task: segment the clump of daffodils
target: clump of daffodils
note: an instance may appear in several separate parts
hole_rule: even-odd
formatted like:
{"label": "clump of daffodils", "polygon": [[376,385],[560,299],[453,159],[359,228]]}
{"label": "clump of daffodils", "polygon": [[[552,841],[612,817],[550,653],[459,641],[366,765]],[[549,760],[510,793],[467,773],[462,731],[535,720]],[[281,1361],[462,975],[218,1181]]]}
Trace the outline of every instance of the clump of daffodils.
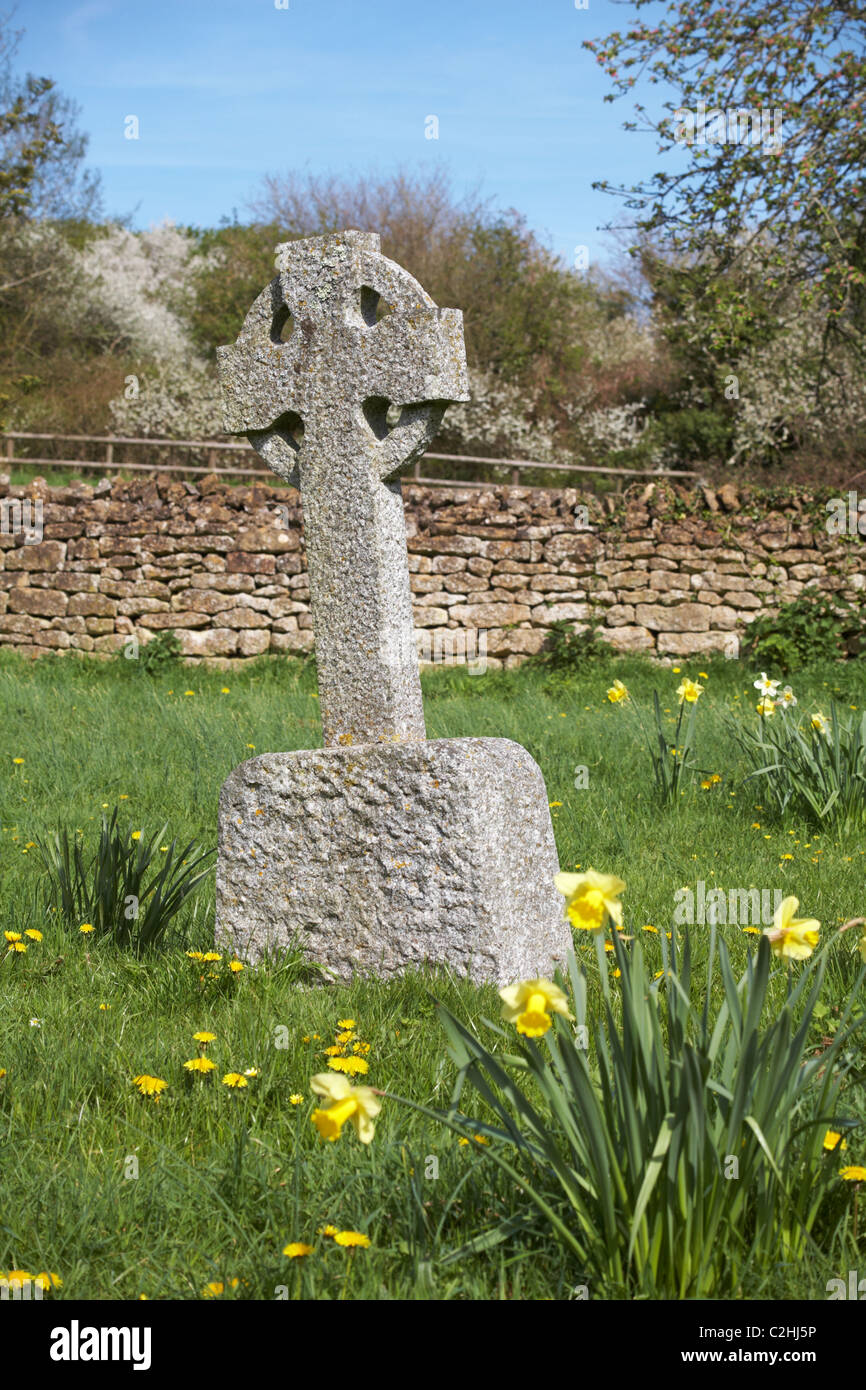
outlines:
{"label": "clump of daffodils", "polygon": [[532,1038],[543,1036],[552,1026],[551,1013],[557,1013],[569,1020],[574,1019],[568,1008],[567,997],[557,985],[545,979],[535,979],[518,983],[501,989],[499,995],[503,1002],[502,1017],[504,1021],[516,1024],[518,1033]]}
{"label": "clump of daffodils", "polygon": [[315,1075],[311,1078],[310,1087],[314,1094],[331,1102],[328,1106],[316,1108],[311,1118],[322,1138],[333,1142],[339,1138],[343,1127],[347,1122],[351,1123],[361,1143],[369,1144],[375,1135],[373,1121],[381,1109],[381,1103],[371,1088],[366,1086],[352,1086],[345,1076],[329,1072]]}
{"label": "clump of daffodils", "polygon": [[814,919],[798,919],[794,915],[800,903],[796,897],[790,896],[785,898],[776,910],[772,927],[766,928],[764,932],[768,939],[773,953],[781,958],[791,960],[804,960],[811,955],[819,940],[820,922]]}
{"label": "clump of daffodils", "polygon": [[584,873],[559,873],[554,880],[555,886],[565,898],[565,913],[572,926],[576,929],[598,931],[603,930],[608,917],[621,929],[623,918],[622,906],[618,899],[627,885],[616,876],[599,873],[590,868]]}

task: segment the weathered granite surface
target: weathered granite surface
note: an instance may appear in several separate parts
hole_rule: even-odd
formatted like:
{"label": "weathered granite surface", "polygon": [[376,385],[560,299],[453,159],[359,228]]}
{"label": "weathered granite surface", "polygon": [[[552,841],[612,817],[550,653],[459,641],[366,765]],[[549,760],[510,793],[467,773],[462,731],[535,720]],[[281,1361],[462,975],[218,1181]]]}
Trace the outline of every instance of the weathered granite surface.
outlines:
{"label": "weathered granite surface", "polygon": [[[303,510],[324,744],[425,739],[420,685],[412,638],[413,624],[402,493],[394,472],[414,461],[436,436],[448,401],[469,399],[461,312],[438,307],[409,273],[380,254],[378,235],[353,231],[288,243],[276,249],[277,276],[252,305],[235,346],[218,348],[225,429],[243,433],[275,472],[299,486]],[[399,420],[389,425],[388,409],[399,411]],[[390,311],[377,321],[380,300]],[[293,329],[284,342],[287,321]]]}
{"label": "weathered granite surface", "polygon": [[508,739],[469,738],[261,755],[237,766],[225,782],[220,799],[220,838],[217,874],[217,944],[254,960],[295,940],[343,981],[356,974],[386,977],[426,963],[445,965],[475,980],[506,982],[550,974],[571,944],[561,896],[552,885],[558,862],[542,772],[526,750]]}

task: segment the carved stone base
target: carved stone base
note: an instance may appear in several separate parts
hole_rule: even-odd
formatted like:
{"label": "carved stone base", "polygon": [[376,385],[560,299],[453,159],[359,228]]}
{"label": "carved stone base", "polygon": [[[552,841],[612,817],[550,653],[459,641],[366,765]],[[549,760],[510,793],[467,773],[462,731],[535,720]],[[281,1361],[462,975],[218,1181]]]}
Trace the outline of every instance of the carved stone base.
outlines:
{"label": "carved stone base", "polygon": [[550,974],[572,944],[561,897],[552,882],[559,868],[542,772],[526,750],[508,739],[465,738],[401,744],[371,744],[259,756],[236,767],[221,789],[216,897],[217,945],[252,961],[295,942],[343,982],[356,974],[388,977],[425,964],[445,965],[474,980],[503,983]]}

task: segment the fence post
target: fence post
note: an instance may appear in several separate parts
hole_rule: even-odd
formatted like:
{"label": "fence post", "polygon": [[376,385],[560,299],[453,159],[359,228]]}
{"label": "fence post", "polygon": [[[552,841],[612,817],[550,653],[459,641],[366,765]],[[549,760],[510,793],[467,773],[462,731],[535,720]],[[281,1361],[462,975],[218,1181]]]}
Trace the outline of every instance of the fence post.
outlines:
{"label": "fence post", "polygon": [[110,437],[106,445],[106,451],[105,464],[108,466],[113,464],[113,443]]}
{"label": "fence post", "polygon": [[511,470],[511,480],[512,486],[519,486],[521,470],[516,467]]}

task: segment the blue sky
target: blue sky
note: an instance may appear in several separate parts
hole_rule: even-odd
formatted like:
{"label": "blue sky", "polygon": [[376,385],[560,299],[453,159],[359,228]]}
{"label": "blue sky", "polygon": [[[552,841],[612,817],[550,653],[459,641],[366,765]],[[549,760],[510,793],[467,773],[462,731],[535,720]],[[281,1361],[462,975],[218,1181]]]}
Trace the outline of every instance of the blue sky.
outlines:
{"label": "blue sky", "polygon": [[[288,9],[278,9],[274,0],[65,0],[20,0],[13,24],[26,30],[18,65],[50,77],[82,106],[81,125],[90,135],[89,161],[101,170],[109,213],[132,213],[139,228],[164,219],[209,226],[236,210],[240,218],[263,175],[292,169],[344,173],[445,164],[458,190],[478,185],[504,207],[517,207],[570,263],[576,245],[587,245],[594,262],[610,253],[601,226],[619,215],[619,200],[591,190],[594,178],[630,183],[656,167],[653,136],[621,131],[631,105],[602,102],[609,83],[581,42],[627,24],[630,6],[595,0],[579,11],[572,0],[314,0],[288,0]],[[124,138],[124,120],[132,114],[139,119],[139,140]],[[439,140],[425,139],[425,118],[438,116]]]}

